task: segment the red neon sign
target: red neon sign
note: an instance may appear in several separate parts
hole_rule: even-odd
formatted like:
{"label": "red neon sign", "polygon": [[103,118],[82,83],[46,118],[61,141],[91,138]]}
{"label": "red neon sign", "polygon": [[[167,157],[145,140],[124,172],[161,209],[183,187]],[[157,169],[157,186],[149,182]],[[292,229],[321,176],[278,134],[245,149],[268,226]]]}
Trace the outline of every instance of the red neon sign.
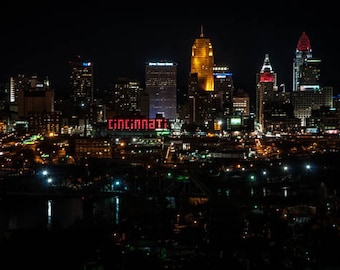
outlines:
{"label": "red neon sign", "polygon": [[168,123],[167,119],[161,118],[156,118],[152,119],[146,118],[111,118],[113,119],[108,119],[108,129],[111,130],[119,130],[123,131],[130,130],[150,130],[163,129],[167,129],[168,127]]}

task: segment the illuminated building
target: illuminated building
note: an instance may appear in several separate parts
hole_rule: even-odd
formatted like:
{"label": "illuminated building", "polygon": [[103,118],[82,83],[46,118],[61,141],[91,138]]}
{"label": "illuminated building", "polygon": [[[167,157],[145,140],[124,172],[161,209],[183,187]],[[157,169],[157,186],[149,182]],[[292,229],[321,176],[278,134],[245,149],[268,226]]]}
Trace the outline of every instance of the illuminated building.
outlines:
{"label": "illuminated building", "polygon": [[293,88],[291,100],[294,108],[294,115],[301,120],[301,126],[306,127],[306,119],[310,117],[312,110],[318,109],[322,106],[332,107],[333,99],[332,100],[333,92],[333,87],[321,87],[320,82],[320,68],[321,60],[312,57],[312,50],[309,38],[304,31],[297,42],[296,55],[293,61]]}
{"label": "illuminated building", "polygon": [[250,98],[248,94],[242,90],[240,89],[238,89],[235,93],[233,97],[233,115],[241,115],[247,117],[249,117],[250,113]]}
{"label": "illuminated building", "polygon": [[73,125],[81,126],[83,131],[84,136],[87,136],[92,127],[93,124],[96,123],[98,116],[97,109],[95,106],[93,98],[94,80],[94,71],[93,62],[82,59],[79,55],[73,60],[69,61],[69,79],[71,94],[73,101],[72,107],[73,111],[73,115],[68,118],[72,119]]}
{"label": "illuminated building", "polygon": [[296,117],[300,119],[302,127],[306,127],[306,122],[308,118],[312,116],[312,110],[316,110],[322,107],[333,107],[333,87],[323,87],[316,91],[292,91],[292,104],[294,108],[294,113]]}
{"label": "illuminated building", "polygon": [[[221,97],[220,93],[214,93],[214,60],[212,44],[211,45],[210,39],[204,37],[203,28],[201,25],[201,30],[200,37],[196,38],[192,46],[191,65],[188,83],[189,118],[189,123],[195,125],[201,129],[205,129],[210,130],[214,129],[214,124],[217,110],[216,106],[221,105]],[[220,102],[218,102],[218,98],[220,98]]]}
{"label": "illuminated building", "polygon": [[34,75],[29,77],[30,79],[27,80],[28,76],[20,76],[21,80],[25,78],[26,83],[21,84],[18,94],[18,120],[24,121],[28,121],[28,132],[34,134],[42,133],[47,135],[50,134],[58,134],[60,131],[60,112],[54,112],[54,90],[50,87],[48,79],[42,82],[38,80],[38,76]]}
{"label": "illuminated building", "polygon": [[18,95],[18,118],[24,119],[28,117],[29,113],[36,112],[54,112],[54,90],[50,88],[48,80],[43,82],[38,80],[37,76],[33,76],[35,77],[29,80],[29,84],[26,85],[19,90]]}
{"label": "illuminated building", "polygon": [[198,103],[199,99],[198,92],[198,82],[197,73],[191,73],[188,79],[188,112],[187,114],[188,124],[196,124],[200,122],[199,112],[197,108],[198,108]]}
{"label": "illuminated building", "polygon": [[269,59],[269,54],[265,54],[265,58],[260,72],[256,74],[256,121],[259,129],[261,132],[264,128],[264,110],[266,103],[273,95],[274,89],[277,89],[277,81],[276,83],[277,77],[275,72],[274,72]]}
{"label": "illuminated building", "polygon": [[253,129],[253,124],[250,123],[250,119],[253,120],[250,116],[250,98],[248,94],[241,89],[239,89],[233,94],[232,103],[232,111],[230,115],[226,116],[226,127],[228,131],[237,131],[235,130],[242,131],[248,129]]}
{"label": "illuminated building", "polygon": [[214,91],[217,96],[216,108],[218,113],[219,113],[223,116],[231,115],[233,108],[233,94],[234,90],[233,77],[233,73],[229,69],[229,67],[222,65],[215,65],[213,69],[214,81]]}
{"label": "illuminated building", "polygon": [[211,45],[210,39],[204,37],[203,31],[203,27],[201,27],[200,37],[195,39],[193,46],[192,44],[191,67],[191,73],[197,73],[198,81],[198,89],[206,91],[214,91],[214,78],[213,74],[214,60],[212,44]]}
{"label": "illuminated building", "polygon": [[277,87],[277,76],[271,66],[268,54],[266,53],[264,63],[261,70],[257,75],[256,109],[256,129],[258,132],[273,133],[280,133],[283,131],[294,131],[299,130],[300,124],[299,119],[294,116],[293,107],[291,103],[291,92],[286,92],[284,83]]}
{"label": "illuminated building", "polygon": [[[14,112],[18,113],[18,105],[20,92],[36,89],[49,86],[49,81],[47,77],[43,82],[39,79],[37,74],[18,74],[17,76],[13,77],[10,78],[10,84],[9,99],[11,111]],[[25,115],[25,114],[22,110],[25,109],[21,106],[21,112],[19,113],[19,117],[21,117]]]}
{"label": "illuminated building", "polygon": [[62,113],[59,111],[55,111],[51,112],[33,112],[29,113],[29,118],[28,122],[29,132],[31,134],[44,134],[47,136],[54,136],[60,133],[61,129],[60,122],[61,124]]}
{"label": "illuminated building", "polygon": [[146,64],[145,69],[145,90],[149,97],[149,118],[162,117],[171,120],[175,120],[177,116],[177,63],[164,61],[159,62],[150,62]]}
{"label": "illuminated building", "polygon": [[188,102],[189,106],[188,115],[189,123],[197,127],[202,130],[203,129],[208,130],[214,128],[214,120],[216,110],[216,106],[215,101],[217,96],[214,91],[205,91],[201,89],[198,89],[198,82],[197,73],[191,73],[189,77],[188,84]]}
{"label": "illuminated building", "polygon": [[82,60],[80,56],[77,56],[76,60],[72,61],[69,61],[70,72],[69,79],[70,85],[72,92],[73,99],[78,105],[82,102],[89,103],[87,104],[92,104],[93,100],[93,63],[90,61],[86,61]]}
{"label": "illuminated building", "polygon": [[295,58],[293,61],[293,91],[318,90],[320,87],[319,83],[320,79],[320,68],[321,60],[319,59],[313,58],[312,54],[312,50],[309,38],[305,32],[303,32],[298,41],[295,54]]}
{"label": "illuminated building", "polygon": [[139,116],[144,115],[144,116],[148,115],[148,109],[144,109],[145,106],[149,106],[142,103],[142,90],[143,90],[140,86],[140,82],[137,80],[126,78],[119,78],[114,85],[114,96],[113,94],[114,109],[116,116]]}
{"label": "illuminated building", "polygon": [[86,159],[90,158],[105,159],[112,158],[112,145],[110,141],[104,138],[76,138],[74,143],[75,151],[74,158],[79,160],[80,159]]}

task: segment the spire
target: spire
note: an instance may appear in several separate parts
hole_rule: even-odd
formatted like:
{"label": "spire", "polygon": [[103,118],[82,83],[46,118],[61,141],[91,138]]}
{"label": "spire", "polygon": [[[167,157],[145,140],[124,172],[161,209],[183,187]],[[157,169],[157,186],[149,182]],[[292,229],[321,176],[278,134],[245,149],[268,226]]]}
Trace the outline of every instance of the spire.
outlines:
{"label": "spire", "polygon": [[269,58],[269,54],[265,54],[265,57],[263,65],[260,72],[260,78],[259,82],[261,83],[265,83],[269,82],[271,83],[275,83],[275,78],[276,76],[274,72],[273,71]]}
{"label": "spire", "polygon": [[265,54],[265,57],[264,62],[262,67],[261,72],[272,72],[272,68],[269,58],[269,54]]}
{"label": "spire", "polygon": [[310,39],[309,38],[305,32],[303,32],[298,41],[297,46],[297,50],[300,51],[311,51]]}
{"label": "spire", "polygon": [[200,37],[203,38],[204,37],[203,30],[203,25],[201,25],[201,30]]}

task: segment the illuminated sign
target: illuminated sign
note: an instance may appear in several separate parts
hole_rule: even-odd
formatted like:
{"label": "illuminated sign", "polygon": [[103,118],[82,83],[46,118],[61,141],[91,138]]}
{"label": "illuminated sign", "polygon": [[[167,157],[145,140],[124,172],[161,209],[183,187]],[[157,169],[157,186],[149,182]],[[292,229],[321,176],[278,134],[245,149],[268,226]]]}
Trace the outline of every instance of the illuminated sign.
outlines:
{"label": "illuminated sign", "polygon": [[151,62],[147,65],[152,66],[172,66],[175,64],[171,62]]}
{"label": "illuminated sign", "polygon": [[108,119],[108,129],[111,130],[118,130],[122,131],[131,130],[154,130],[167,129],[168,127],[168,120],[163,118],[156,118],[152,119],[146,118],[111,118],[113,119]]}
{"label": "illuminated sign", "polygon": [[230,77],[234,74],[230,73],[214,73],[213,75],[217,77],[215,78],[225,78]]}
{"label": "illuminated sign", "polygon": [[241,125],[241,118],[237,117],[232,117],[230,120],[230,125],[234,126],[237,125]]}
{"label": "illuminated sign", "polygon": [[85,67],[88,67],[92,65],[91,62],[84,62],[81,64]]}

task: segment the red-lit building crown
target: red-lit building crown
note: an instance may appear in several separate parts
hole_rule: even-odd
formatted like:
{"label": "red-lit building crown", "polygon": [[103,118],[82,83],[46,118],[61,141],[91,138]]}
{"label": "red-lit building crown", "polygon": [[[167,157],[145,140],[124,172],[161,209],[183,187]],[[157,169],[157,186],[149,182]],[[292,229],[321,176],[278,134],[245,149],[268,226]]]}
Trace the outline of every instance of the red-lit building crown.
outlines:
{"label": "red-lit building crown", "polygon": [[311,49],[310,40],[306,33],[304,32],[303,32],[298,41],[297,46],[297,50],[300,51],[310,51]]}

